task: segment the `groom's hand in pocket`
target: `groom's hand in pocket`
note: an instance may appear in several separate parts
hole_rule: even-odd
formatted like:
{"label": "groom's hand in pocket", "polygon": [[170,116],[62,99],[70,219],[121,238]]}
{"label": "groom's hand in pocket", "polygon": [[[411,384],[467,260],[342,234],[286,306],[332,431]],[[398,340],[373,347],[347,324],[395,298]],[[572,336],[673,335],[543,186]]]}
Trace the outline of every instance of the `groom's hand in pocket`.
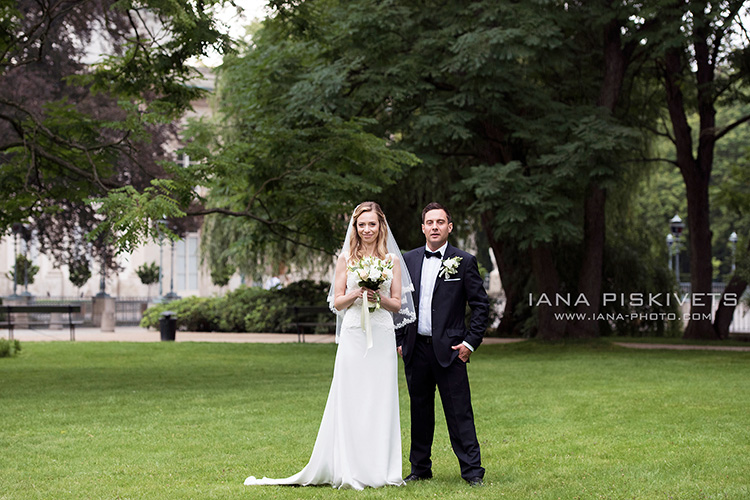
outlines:
{"label": "groom's hand in pocket", "polygon": [[457,350],[459,359],[465,363],[467,363],[471,354],[471,350],[467,348],[464,344],[461,344],[452,346],[452,350]]}

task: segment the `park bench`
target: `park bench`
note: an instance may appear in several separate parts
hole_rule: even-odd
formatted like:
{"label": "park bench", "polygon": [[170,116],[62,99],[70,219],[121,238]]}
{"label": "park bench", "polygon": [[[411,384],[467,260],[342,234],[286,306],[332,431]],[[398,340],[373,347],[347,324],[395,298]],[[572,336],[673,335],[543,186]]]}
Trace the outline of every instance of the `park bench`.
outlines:
{"label": "park bench", "polygon": [[[295,325],[298,336],[298,342],[305,343],[305,333],[320,333],[321,328],[330,333],[335,332],[336,322],[332,312],[327,306],[289,306],[288,310],[292,318],[292,323]],[[325,315],[325,319],[320,317]]]}
{"label": "park bench", "polygon": [[13,341],[13,332],[14,326],[18,324],[29,325],[49,325],[51,322],[35,323],[28,321],[18,322],[13,314],[51,313],[59,313],[63,314],[62,325],[70,327],[70,341],[75,340],[75,325],[83,322],[73,319],[73,314],[81,312],[81,305],[50,305],[40,304],[38,305],[4,305],[0,306],[0,310],[3,314],[2,322],[0,326],[7,328],[9,332],[9,339]]}

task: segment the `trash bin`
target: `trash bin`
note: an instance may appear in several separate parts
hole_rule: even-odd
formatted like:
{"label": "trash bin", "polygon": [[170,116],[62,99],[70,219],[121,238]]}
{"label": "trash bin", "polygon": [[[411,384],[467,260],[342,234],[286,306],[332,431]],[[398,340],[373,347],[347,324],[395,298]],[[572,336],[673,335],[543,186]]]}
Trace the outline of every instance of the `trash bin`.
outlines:
{"label": "trash bin", "polygon": [[177,319],[175,313],[172,311],[164,311],[161,315],[159,322],[160,327],[161,341],[175,341]]}

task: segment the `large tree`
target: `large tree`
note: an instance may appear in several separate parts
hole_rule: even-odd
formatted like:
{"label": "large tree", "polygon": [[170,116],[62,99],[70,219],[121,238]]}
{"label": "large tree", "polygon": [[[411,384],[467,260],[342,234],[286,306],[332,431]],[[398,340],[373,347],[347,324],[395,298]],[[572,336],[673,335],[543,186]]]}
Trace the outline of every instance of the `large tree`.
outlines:
{"label": "large tree", "polygon": [[[729,121],[717,120],[717,108],[721,102],[747,102],[748,96],[744,89],[748,76],[747,56],[750,45],[746,29],[746,2],[737,0],[716,2],[683,0],[663,2],[653,13],[662,19],[662,30],[655,35],[665,42],[657,46],[654,55],[656,66],[664,87],[665,101],[671,127],[662,131],[674,143],[676,164],[685,182],[687,201],[687,225],[689,236],[691,291],[694,297],[705,297],[692,302],[691,319],[684,333],[685,338],[720,338],[723,328],[714,328],[711,318],[712,266],[712,239],[709,192],[717,143],[731,131],[749,121],[750,113]],[[698,123],[695,131],[691,125],[690,117],[697,113]]]}
{"label": "large tree", "polygon": [[220,49],[230,41],[212,17],[212,7],[223,2],[218,0],[196,2],[108,0],[54,0],[48,2],[1,0],[0,7],[0,177],[5,195],[0,202],[0,232],[6,232],[14,222],[29,221],[42,248],[60,264],[71,264],[91,253],[113,265],[112,252],[102,237],[88,244],[85,236],[102,224],[102,217],[87,200],[90,196],[102,196],[125,185],[142,190],[166,173],[160,162],[171,158],[165,146],[176,138],[173,123],[202,92],[189,82],[196,72],[185,64],[191,57],[204,55],[211,45]]}
{"label": "large tree", "polygon": [[[617,176],[613,155],[633,143],[633,132],[614,116],[635,39],[621,41],[619,33],[628,16],[623,14],[612,22],[597,22],[603,10],[612,15],[615,9],[605,1],[595,9],[544,1],[527,3],[463,2],[435,5],[430,2],[307,2],[291,5],[277,1],[277,16],[267,22],[244,57],[226,61],[221,120],[233,128],[221,135],[229,146],[216,145],[221,157],[252,159],[245,164],[221,161],[222,178],[232,178],[232,185],[212,186],[211,199],[226,208],[235,196],[244,207],[263,200],[257,185],[277,197],[287,192],[281,207],[299,207],[293,196],[300,188],[279,191],[271,186],[296,186],[297,170],[310,171],[309,156],[316,160],[316,177],[332,187],[336,174],[343,191],[327,190],[326,201],[352,199],[354,191],[366,189],[367,173],[377,174],[376,192],[389,183],[378,169],[377,155],[362,147],[362,137],[371,137],[417,155],[423,162],[406,173],[411,181],[386,189],[415,213],[420,208],[409,202],[439,173],[444,188],[425,191],[447,195],[462,185],[467,205],[475,202],[473,220],[482,222],[497,259],[508,298],[503,328],[513,331],[515,311],[531,269],[538,293],[554,297],[558,292],[578,289],[592,298],[587,313],[598,312],[603,270],[605,189]],[[598,335],[596,319],[569,327],[552,314],[562,309],[541,305],[539,330],[543,336]],[[554,250],[562,245],[582,248],[587,255],[576,264],[581,271],[578,283],[562,283]],[[364,172],[339,151],[329,150],[330,132],[350,146],[348,151],[371,154]],[[238,232],[243,250],[260,239],[277,237],[246,227]],[[224,168],[236,169],[253,182],[237,189],[237,177]],[[257,221],[216,225],[226,242],[228,228]],[[273,179],[281,165],[293,164],[298,169]],[[316,236],[331,234],[322,227],[307,224]],[[343,213],[341,202],[321,206]],[[341,124],[355,125],[357,135],[341,128]],[[247,210],[225,211],[233,215],[250,215]],[[314,208],[315,222],[326,214]],[[275,147],[283,154],[265,155]],[[282,212],[267,203],[274,215]],[[336,173],[343,167],[351,175]],[[304,128],[313,125],[314,134]]]}
{"label": "large tree", "polygon": [[269,266],[276,267],[280,264],[301,263],[308,266],[317,262],[327,265],[329,256],[339,249],[346,227],[344,221],[356,202],[382,198],[417,160],[414,156],[393,146],[397,139],[371,130],[379,125],[372,117],[352,111],[355,103],[347,101],[342,94],[350,90],[347,76],[351,70],[351,62],[333,57],[330,40],[321,34],[337,28],[328,23],[330,12],[320,11],[319,2],[304,2],[289,12],[283,8],[254,35],[252,46],[241,54],[227,57],[219,70],[217,114],[212,121],[193,123],[188,130],[186,151],[197,163],[182,172],[190,177],[182,185],[188,191],[197,185],[209,188],[206,196],[201,198],[203,208],[199,213],[207,215],[203,248],[209,258],[213,274],[220,278],[229,269],[238,269],[246,275],[259,275]]}

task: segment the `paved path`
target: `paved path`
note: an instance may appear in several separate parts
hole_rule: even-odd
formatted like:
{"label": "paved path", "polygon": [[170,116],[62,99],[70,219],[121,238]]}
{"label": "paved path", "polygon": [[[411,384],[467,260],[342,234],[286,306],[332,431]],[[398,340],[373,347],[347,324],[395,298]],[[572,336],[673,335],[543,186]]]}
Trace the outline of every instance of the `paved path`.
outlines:
{"label": "paved path", "polygon": [[[231,333],[209,332],[187,332],[177,331],[176,336],[176,342],[217,342],[240,343],[298,343],[298,334],[264,333]],[[75,340],[86,342],[112,341],[121,342],[160,342],[160,332],[146,329],[137,327],[116,327],[114,332],[103,332],[98,328],[92,328],[80,327],[75,329]],[[62,341],[70,341],[70,333],[68,327],[61,330],[41,329],[14,329],[14,338],[23,342]],[[309,334],[304,336],[305,343],[334,343],[334,334]],[[517,342],[524,339],[485,338],[484,343],[489,344]],[[0,338],[8,338],[8,331],[3,329],[0,333]]]}
{"label": "paved path", "polygon": [[701,345],[668,344],[637,343],[627,342],[613,342],[613,344],[623,347],[637,349],[660,349],[683,350],[702,350],[725,351],[731,351],[750,352],[750,347],[736,346]]}
{"label": "paved path", "polygon": [[[176,336],[176,342],[207,342],[260,343],[295,343],[299,340],[297,334],[240,333],[196,332],[187,332],[177,331]],[[160,331],[150,330],[135,326],[133,327],[116,327],[114,332],[102,332],[99,328],[81,327],[75,329],[75,340],[85,342],[101,342],[105,341],[126,342],[160,342]],[[14,338],[23,342],[64,341],[70,341],[70,333],[68,327],[61,330],[41,329],[14,329]],[[305,343],[330,343],[334,341],[333,335],[305,335]],[[0,337],[8,338],[8,331],[0,331]]]}
{"label": "paved path", "polygon": [[[298,334],[264,333],[178,332],[176,334],[176,342],[214,342],[237,343],[298,343]],[[75,341],[92,342],[110,341],[121,342],[160,342],[160,332],[146,329],[136,326],[130,327],[116,327],[115,332],[102,332],[99,328],[83,327],[75,328]],[[635,349],[705,350],[750,352],[750,347],[736,346],[663,344],[626,342],[613,342],[614,345]],[[14,338],[24,342],[63,341],[70,341],[70,334],[68,328],[54,330],[50,329],[14,329]],[[334,335],[326,334],[309,334],[304,337],[306,343],[334,343]],[[519,342],[526,339],[486,337],[482,343],[487,344],[501,344]],[[0,338],[8,338],[8,330],[0,330]]]}

